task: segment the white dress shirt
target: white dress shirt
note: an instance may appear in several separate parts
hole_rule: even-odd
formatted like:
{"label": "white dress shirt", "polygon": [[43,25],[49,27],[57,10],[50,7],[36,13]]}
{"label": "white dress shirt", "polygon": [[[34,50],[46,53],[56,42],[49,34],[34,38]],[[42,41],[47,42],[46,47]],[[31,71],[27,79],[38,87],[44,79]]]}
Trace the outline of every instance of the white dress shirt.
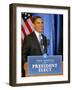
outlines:
{"label": "white dress shirt", "polygon": [[41,33],[40,33],[35,30],[34,31],[35,33],[39,42],[40,42],[40,41],[42,38],[41,36],[41,39],[40,38],[40,34],[42,36]]}
{"label": "white dress shirt", "polygon": [[41,50],[43,54],[44,52],[44,47],[43,42],[41,45],[41,41],[43,38],[41,34],[42,33],[40,33],[35,30],[34,31],[40,44]]}

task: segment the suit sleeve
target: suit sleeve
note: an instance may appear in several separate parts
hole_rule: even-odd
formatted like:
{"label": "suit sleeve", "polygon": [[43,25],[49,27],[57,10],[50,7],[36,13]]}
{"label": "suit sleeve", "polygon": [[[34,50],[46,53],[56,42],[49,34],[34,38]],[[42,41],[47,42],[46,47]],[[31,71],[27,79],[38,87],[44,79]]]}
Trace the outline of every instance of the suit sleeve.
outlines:
{"label": "suit sleeve", "polygon": [[30,41],[28,37],[25,37],[24,42],[22,46],[22,59],[23,63],[27,62],[27,56],[29,55],[30,51],[30,42],[29,44]]}

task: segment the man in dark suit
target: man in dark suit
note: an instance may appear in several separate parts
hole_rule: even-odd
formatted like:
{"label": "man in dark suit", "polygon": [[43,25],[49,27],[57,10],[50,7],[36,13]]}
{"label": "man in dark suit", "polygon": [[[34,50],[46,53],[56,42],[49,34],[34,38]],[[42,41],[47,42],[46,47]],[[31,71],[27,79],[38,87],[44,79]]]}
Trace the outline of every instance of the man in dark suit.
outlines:
{"label": "man in dark suit", "polygon": [[[39,16],[35,16],[37,17],[34,17],[33,21],[33,25],[35,30],[29,35],[27,35],[24,39],[24,43],[22,49],[22,64],[24,67],[24,63],[27,62],[27,56],[30,56],[35,55],[33,56],[38,55],[42,55],[46,53],[47,53],[47,38],[42,34],[43,30],[43,19]],[[25,73],[23,71],[25,70],[22,68],[22,73]],[[21,75],[24,76],[24,74]]]}

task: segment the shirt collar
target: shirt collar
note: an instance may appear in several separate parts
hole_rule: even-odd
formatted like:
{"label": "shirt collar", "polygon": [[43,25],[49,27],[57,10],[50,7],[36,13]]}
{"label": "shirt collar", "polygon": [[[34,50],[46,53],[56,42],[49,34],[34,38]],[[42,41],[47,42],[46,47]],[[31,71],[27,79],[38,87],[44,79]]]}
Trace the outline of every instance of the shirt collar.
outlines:
{"label": "shirt collar", "polygon": [[34,31],[36,35],[38,40],[40,41],[39,35],[42,33],[40,33],[35,30]]}
{"label": "shirt collar", "polygon": [[40,33],[35,30],[34,31],[37,37],[38,36],[42,33]]}

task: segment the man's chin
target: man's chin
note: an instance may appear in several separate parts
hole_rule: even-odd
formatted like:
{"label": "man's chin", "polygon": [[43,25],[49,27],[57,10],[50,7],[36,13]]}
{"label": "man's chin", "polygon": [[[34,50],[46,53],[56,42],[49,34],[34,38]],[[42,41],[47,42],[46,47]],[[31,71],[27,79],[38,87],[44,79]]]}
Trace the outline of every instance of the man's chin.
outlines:
{"label": "man's chin", "polygon": [[42,32],[44,30],[40,29],[39,28],[39,32]]}
{"label": "man's chin", "polygon": [[42,33],[44,31],[42,30],[37,30],[37,32]]}

